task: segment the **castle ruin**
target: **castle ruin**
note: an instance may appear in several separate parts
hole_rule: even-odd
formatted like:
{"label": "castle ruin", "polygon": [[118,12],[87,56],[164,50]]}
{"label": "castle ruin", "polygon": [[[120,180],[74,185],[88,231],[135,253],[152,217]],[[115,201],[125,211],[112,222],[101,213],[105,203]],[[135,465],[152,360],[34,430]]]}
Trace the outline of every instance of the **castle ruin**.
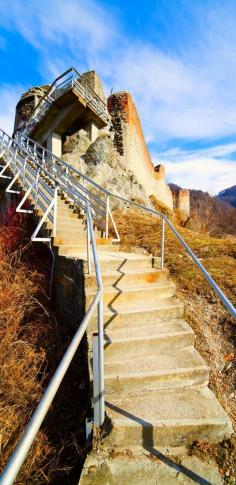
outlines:
{"label": "castle ruin", "polygon": [[[156,207],[165,208],[170,212],[177,211],[183,221],[188,219],[190,211],[189,192],[185,190],[173,195],[165,179],[165,170],[163,165],[154,166],[149,153],[136,107],[131,94],[125,91],[113,93],[106,99],[102,83],[95,70],[83,73],[70,88],[65,90],[65,82],[58,83],[62,93],[54,100],[52,86],[33,87],[27,92],[23,94],[16,107],[16,112],[14,132],[24,130],[31,117],[35,114],[36,124],[27,128],[29,136],[53,153],[78,169],[109,190],[129,199],[151,206],[155,198]],[[43,106],[43,115],[37,116],[40,106]],[[49,104],[51,95],[53,102]]]}

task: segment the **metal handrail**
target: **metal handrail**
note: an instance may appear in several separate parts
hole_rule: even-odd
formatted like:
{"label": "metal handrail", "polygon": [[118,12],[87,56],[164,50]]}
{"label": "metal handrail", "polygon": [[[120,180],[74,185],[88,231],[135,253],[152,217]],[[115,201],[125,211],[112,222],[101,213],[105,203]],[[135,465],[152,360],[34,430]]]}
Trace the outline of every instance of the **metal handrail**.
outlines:
{"label": "metal handrail", "polygon": [[[98,285],[98,290],[86,314],[54,374],[44,394],[36,408],[21,437],[2,474],[0,480],[0,485],[12,485],[17,475],[25,460],[29,450],[40,428],[58,390],[74,356],[85,333],[96,306],[98,306],[98,332],[100,336],[100,342],[101,354],[103,354],[103,322],[99,320],[99,314],[102,318],[102,300],[103,290],[101,282],[101,277],[92,226],[90,212],[88,211],[89,224],[91,233],[92,245],[95,264],[97,281]],[[99,395],[103,396],[100,413],[101,425],[104,421],[104,385],[100,387],[101,391]],[[101,383],[104,382],[104,370],[102,369]],[[101,359],[99,364],[102,365]]]}
{"label": "metal handrail", "polygon": [[[66,71],[56,78],[50,86],[34,109],[29,120],[26,123],[23,129],[24,133],[31,131],[35,124],[37,122],[41,119],[42,115],[38,120],[37,116],[40,116],[40,111],[43,116],[51,103],[60,96],[62,92],[74,86],[78,86],[78,83],[83,86],[84,92],[87,99],[90,92],[91,99],[89,100],[90,104],[93,100],[96,100],[97,106],[97,111],[99,111],[99,116],[100,114],[107,123],[108,117],[106,105],[96,92],[90,87],[79,73],[74,67],[72,67]],[[66,79],[60,83],[58,87],[57,86],[58,81],[68,75],[70,72],[71,74],[69,81]],[[76,78],[73,76],[76,75]],[[46,107],[45,105],[49,105]]]}
{"label": "metal handrail", "polygon": [[[57,172],[57,166],[53,164],[54,175],[50,172],[49,167],[40,161],[36,157],[36,153],[32,154],[29,150],[26,149],[24,145],[19,142],[18,139],[13,139],[2,130],[0,130],[0,133],[4,133],[2,139],[6,136],[8,141],[10,140],[12,147],[16,147],[21,152],[23,151],[26,157],[40,169],[54,184],[59,183],[63,191],[67,192],[70,197],[77,203],[79,199],[84,201],[84,205],[83,209],[86,213],[86,201],[89,197],[90,204],[93,209],[93,216],[98,219],[105,215],[106,206],[104,202],[96,196],[90,191],[73,178],[72,182],[73,184],[71,190],[65,180],[61,180],[61,174]],[[84,180],[90,180],[87,176]],[[99,205],[101,206],[99,209]]]}
{"label": "metal handrail", "polygon": [[[236,319],[236,309],[230,301],[219,287],[214,280],[207,271],[191,249],[179,233],[175,228],[169,219],[165,215],[160,212],[129,200],[122,197],[114,194],[110,194],[110,196],[120,200],[124,203],[134,206],[149,213],[156,215],[162,219],[166,223],[190,256],[193,261],[200,270],[204,277],[218,296],[223,304],[231,314]],[[163,255],[164,249],[163,247],[162,257],[162,261],[161,265],[163,268],[164,261],[164,257]],[[163,245],[163,239],[164,241],[163,234],[163,223],[162,226],[162,247]]]}
{"label": "metal handrail", "polygon": [[[103,424],[105,415],[104,402],[104,339],[103,316],[103,289],[102,280],[93,228],[93,224],[91,212],[92,204],[88,196],[88,190],[83,197],[79,191],[78,195],[85,205],[87,226],[88,268],[90,265],[89,248],[91,243],[93,255],[96,279],[98,288],[96,295],[87,312],[82,322],[57,369],[49,385],[37,407],[6,467],[1,477],[0,481],[1,485],[12,485],[23,463],[40,427],[56,394],[56,393],[82,339],[95,308],[98,304],[98,340],[97,355],[98,381],[97,385],[98,393],[94,400],[94,407],[96,407],[96,423],[100,426]],[[106,208],[106,227],[108,232],[108,211],[110,211],[109,202],[110,197],[116,198],[124,203],[138,208],[161,218],[162,224],[161,255],[161,268],[163,268],[164,262],[165,222],[190,256],[193,261],[232,316],[236,319],[236,310],[230,301],[224,294],[176,229],[168,218],[160,212],[111,193],[96,184],[101,192],[105,194],[107,199]],[[25,160],[28,158],[54,182],[56,192],[60,179],[54,177],[48,169],[40,163],[36,157],[37,153],[37,147],[32,140],[36,149],[33,154],[26,150],[24,146],[11,138],[4,132],[0,129],[1,138],[0,143],[4,149],[11,153],[11,147],[16,146],[13,158],[14,164],[14,172],[18,171],[17,154],[17,150],[22,157],[22,150],[25,155]],[[78,202],[73,192],[64,183],[61,189],[70,195],[77,204]],[[4,139],[5,135],[8,138],[4,146]],[[55,226],[55,217],[53,220]]]}
{"label": "metal handrail", "polygon": [[[104,347],[103,308],[103,290],[102,279],[93,228],[93,222],[91,212],[91,203],[86,192],[86,208],[88,243],[88,247],[92,246],[92,250],[97,286],[97,292],[86,314],[54,374],[47,388],[35,410],[22,435],[1,476],[0,481],[1,485],[12,485],[22,465],[46,415],[76,352],[93,314],[96,306],[98,306],[98,346],[99,352],[97,365],[98,371],[98,381],[96,386],[99,394],[94,396],[94,410],[96,407],[96,412],[94,421],[97,426],[102,426],[105,418],[104,389],[104,359],[103,355]],[[55,183],[55,194],[57,194],[58,180],[44,167],[17,142],[0,129],[0,144],[5,152],[9,153],[14,161],[14,165],[12,169],[14,173],[19,173],[19,166],[23,165],[25,170],[25,160],[29,159]],[[53,197],[42,219],[41,224],[47,213],[53,205],[54,200]],[[62,189],[71,196],[71,192],[63,185]],[[52,189],[49,187],[49,192],[52,198]],[[45,194],[41,193],[47,199],[47,203],[50,201]],[[57,224],[54,216],[53,221],[54,226]],[[35,240],[36,229],[32,238]],[[7,137],[5,145],[3,138]],[[29,171],[32,173],[32,166]],[[9,167],[7,162],[5,167]],[[29,184],[32,179],[29,178]],[[77,201],[74,196],[73,200]]]}
{"label": "metal handrail", "polygon": [[[19,144],[22,146],[22,144],[27,151],[27,141],[28,143],[28,147],[31,142],[34,146],[36,146],[40,154],[40,149],[42,152],[41,156],[46,154],[47,152],[49,160],[55,160],[56,163],[63,166],[71,172],[73,172],[75,177],[78,176],[84,180],[85,180],[95,188],[107,195],[111,195],[111,194],[108,190],[101,186],[93,180],[74,167],[55,155],[54,156],[51,152],[36,141],[22,133],[17,132],[16,135],[15,140],[20,140]],[[26,143],[23,141],[26,140]]]}
{"label": "metal handrail", "polygon": [[[111,197],[121,201],[125,204],[131,205],[145,211],[155,215],[162,219],[162,227],[161,250],[161,269],[164,265],[164,251],[165,229],[165,223],[166,223],[190,256],[194,263],[200,270],[204,277],[218,296],[223,304],[235,319],[236,317],[236,309],[230,301],[216,283],[187,244],[168,218],[165,215],[158,211],[134,202],[112,193],[97,184],[88,177],[84,175],[78,170],[73,168],[65,162],[55,157],[58,161],[67,167],[71,170],[77,175],[83,178],[90,183],[95,186],[101,192],[105,195],[107,203],[106,204],[106,236],[108,237],[109,198]],[[35,142],[33,140],[29,139],[31,143],[35,143],[42,151],[43,147]],[[117,229],[115,224],[113,224],[115,230],[118,235]],[[119,235],[117,239],[119,241]]]}

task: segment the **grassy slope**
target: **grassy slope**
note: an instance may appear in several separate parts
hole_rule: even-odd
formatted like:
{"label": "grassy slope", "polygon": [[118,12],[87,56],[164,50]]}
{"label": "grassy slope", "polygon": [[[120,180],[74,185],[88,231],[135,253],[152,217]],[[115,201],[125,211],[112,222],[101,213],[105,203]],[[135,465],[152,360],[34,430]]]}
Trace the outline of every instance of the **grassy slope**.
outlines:
{"label": "grassy slope", "polygon": [[[186,318],[195,331],[197,348],[203,356],[211,369],[210,385],[230,416],[236,429],[236,393],[235,389],[236,371],[236,356],[235,352],[236,334],[236,327],[235,322],[224,308],[215,294],[171,231],[166,229],[165,264],[170,269],[171,275],[177,286],[177,296],[184,301]],[[196,233],[187,229],[176,227],[182,236],[230,300],[236,305],[236,238],[219,239]],[[149,216],[139,211],[128,210],[125,216],[117,211],[115,215],[122,241],[121,250],[145,250],[156,256],[160,256],[160,240],[161,236],[160,223],[155,216]]]}
{"label": "grassy slope", "polygon": [[[15,220],[11,226],[0,226],[0,394],[0,431],[1,451],[0,470],[5,465],[20,437],[45,388],[72,338],[74,330],[64,326],[56,319],[53,307],[47,296],[51,258],[44,246],[35,246],[28,243],[27,230],[21,222],[20,229]],[[84,420],[88,413],[88,392],[85,388],[86,384],[87,361],[84,357],[83,342],[68,372],[37,437],[17,478],[17,485],[41,485],[49,483],[77,484],[84,453]],[[22,246],[27,249],[22,256]]]}

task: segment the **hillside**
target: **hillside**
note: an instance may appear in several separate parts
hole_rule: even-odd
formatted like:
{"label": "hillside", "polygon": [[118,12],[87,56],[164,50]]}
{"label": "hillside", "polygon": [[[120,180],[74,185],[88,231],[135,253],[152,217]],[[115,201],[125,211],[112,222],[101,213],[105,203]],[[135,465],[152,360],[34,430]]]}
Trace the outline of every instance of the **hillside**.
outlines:
{"label": "hillside", "polygon": [[218,194],[217,198],[222,201],[230,205],[235,208],[236,208],[236,185],[232,186],[232,187],[225,189]]}
{"label": "hillside", "polygon": [[[236,429],[236,395],[235,391],[236,363],[235,347],[236,339],[236,330],[235,323],[223,306],[207,282],[190,259],[171,231],[167,229],[165,247],[165,263],[169,269],[176,284],[178,297],[186,304],[186,318],[196,333],[196,346],[208,364],[211,370],[210,384],[215,393],[230,416]],[[236,274],[235,270],[236,248],[236,238],[218,238],[197,234],[185,228],[176,227],[181,234],[223,291],[234,304],[236,303]],[[116,217],[122,242],[121,249],[128,251],[132,250],[148,252],[156,256],[160,256],[160,242],[161,238],[160,221],[154,216],[149,216],[139,211],[129,211],[124,214],[117,212]]]}
{"label": "hillside", "polygon": [[[216,197],[212,197],[206,192],[199,190],[190,190],[190,219],[186,225],[189,229],[202,233],[209,234],[213,236],[236,235],[236,208],[232,207],[225,201],[220,200]],[[173,192],[180,189],[180,187],[174,184],[168,184]]]}
{"label": "hillside", "polygon": [[[48,297],[48,283],[50,279],[51,257],[46,245],[32,244],[28,238],[32,233],[29,216],[25,217],[15,212],[15,205],[11,205],[0,219],[0,363],[1,370],[0,385],[0,423],[1,453],[0,466],[2,470],[10,456],[39,400],[63,355],[74,333],[73,329],[64,326],[56,314],[54,306]],[[87,368],[87,363],[83,350],[85,342],[82,342],[75,358],[52,405],[49,413],[36,437],[25,462],[17,478],[17,485],[43,485],[47,483],[69,485],[77,485],[79,472],[84,456],[84,420],[88,412],[88,392],[85,384]]]}

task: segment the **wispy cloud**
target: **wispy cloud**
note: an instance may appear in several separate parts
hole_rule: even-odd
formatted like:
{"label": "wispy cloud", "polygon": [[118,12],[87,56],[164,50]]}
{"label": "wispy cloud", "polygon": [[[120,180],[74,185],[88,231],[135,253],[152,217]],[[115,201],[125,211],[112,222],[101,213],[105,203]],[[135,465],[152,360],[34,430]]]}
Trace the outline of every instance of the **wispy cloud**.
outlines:
{"label": "wispy cloud", "polygon": [[227,10],[221,2],[216,2],[214,10],[206,4],[203,9],[200,4],[194,7],[185,2],[179,2],[185,9],[185,13],[195,18],[195,39],[189,27],[190,42],[179,44],[178,54],[164,51],[147,39],[140,41],[137,36],[129,37],[115,19],[112,8],[106,9],[94,0],[81,1],[71,0],[31,1],[26,9],[20,0],[11,0],[11,13],[3,1],[0,7],[1,23],[11,29],[16,30],[32,45],[41,52],[41,72],[52,77],[73,63],[82,70],[95,67],[104,78],[106,85],[118,90],[127,89],[133,93],[139,108],[147,137],[158,142],[172,138],[193,139],[204,139],[222,137],[234,134],[236,130],[236,12],[230,8],[233,3],[229,0]]}
{"label": "wispy cloud", "polygon": [[183,147],[186,141],[202,141],[215,143],[215,148],[192,151],[185,151],[181,148],[159,154],[159,159],[166,161],[169,178],[181,185],[190,186],[216,192],[224,186],[234,183],[233,179],[235,162],[232,155],[235,150],[235,144],[219,144],[216,140],[236,135],[236,16],[235,1],[227,0],[227,9],[221,0],[198,2],[180,1],[177,9],[172,8],[175,2],[170,2],[171,8],[164,1],[158,0],[156,10],[153,14],[153,28],[156,32],[155,42],[148,35],[141,40],[138,32],[131,37],[124,29],[118,9],[110,6],[106,8],[97,0],[31,0],[26,8],[20,0],[11,0],[11,11],[3,1],[0,5],[0,22],[6,29],[18,32],[22,36],[36,49],[40,60],[38,66],[41,76],[47,81],[52,79],[73,64],[81,71],[95,68],[102,78],[108,93],[112,86],[114,91],[125,89],[131,91],[136,101],[143,125],[146,139],[154,144],[158,154],[158,146],[163,143],[169,146]]}
{"label": "wispy cloud", "polygon": [[[178,148],[157,154],[158,156],[158,161],[165,164],[168,182],[176,183],[184,188],[196,189],[200,189],[214,195],[225,188],[231,186],[236,182],[236,144],[231,144],[221,145],[206,149],[198,150],[185,150]],[[227,158],[227,155],[235,155],[234,159]],[[157,158],[153,153],[153,159]]]}
{"label": "wispy cloud", "polygon": [[21,93],[24,88],[20,85],[16,86],[10,85],[2,85],[0,88],[0,127],[9,134],[11,134],[13,130],[14,124],[15,108],[16,104],[19,99]]}

